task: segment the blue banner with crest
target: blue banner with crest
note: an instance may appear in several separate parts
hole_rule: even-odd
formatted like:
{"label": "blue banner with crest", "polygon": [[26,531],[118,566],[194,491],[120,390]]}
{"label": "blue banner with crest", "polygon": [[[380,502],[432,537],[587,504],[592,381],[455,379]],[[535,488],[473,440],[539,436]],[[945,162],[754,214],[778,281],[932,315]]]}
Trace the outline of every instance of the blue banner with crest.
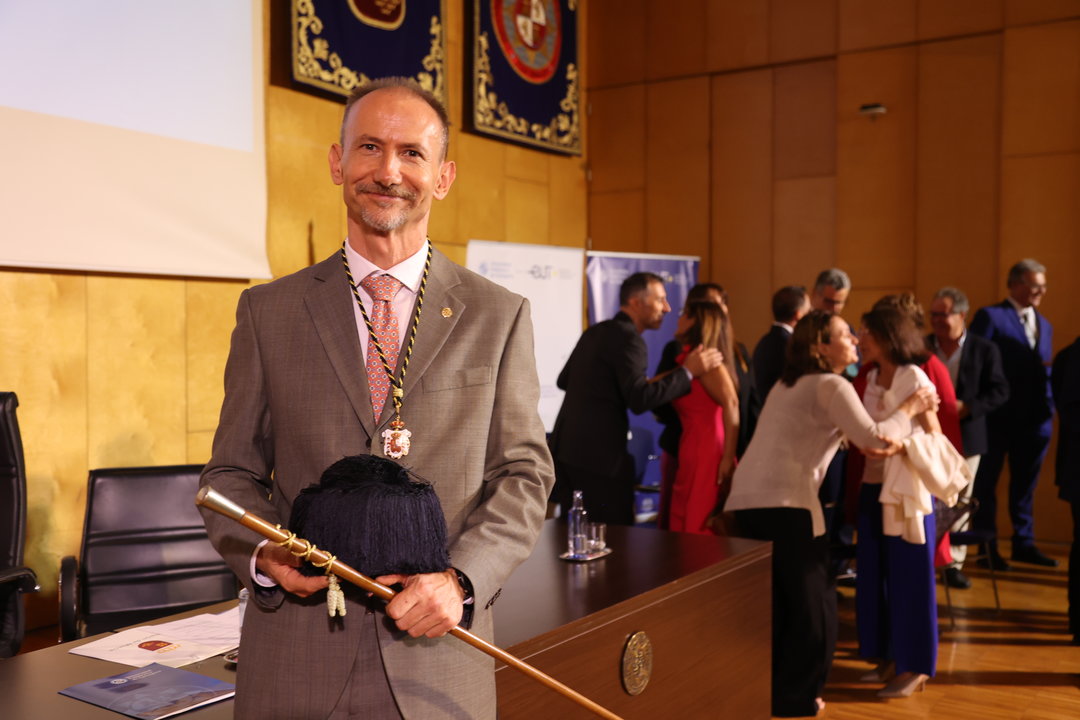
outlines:
{"label": "blue banner with crest", "polygon": [[472,53],[471,82],[465,96],[471,99],[466,114],[471,129],[477,133],[558,153],[580,155],[582,151],[580,117],[580,85],[577,36],[578,0],[473,0],[470,20]]}
{"label": "blue banner with crest", "polygon": [[446,103],[446,75],[445,0],[291,0],[292,75],[302,90],[304,86],[347,97],[353,89],[380,77],[399,76],[412,78]]}

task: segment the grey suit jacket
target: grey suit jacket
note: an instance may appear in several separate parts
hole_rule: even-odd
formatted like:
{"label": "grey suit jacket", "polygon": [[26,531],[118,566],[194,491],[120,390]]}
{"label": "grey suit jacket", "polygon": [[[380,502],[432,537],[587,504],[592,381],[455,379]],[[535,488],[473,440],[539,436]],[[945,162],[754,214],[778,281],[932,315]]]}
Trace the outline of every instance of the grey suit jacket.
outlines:
{"label": "grey suit jacket", "polygon": [[[528,301],[453,263],[436,250],[404,390],[403,418],[412,433],[412,449],[402,462],[435,486],[447,521],[452,563],[472,580],[476,601],[472,630],[490,641],[493,629],[490,609],[507,575],[530,553],[541,525],[554,476],[537,407],[539,393]],[[378,426],[374,420],[349,289],[338,254],[321,263],[241,294],[225,378],[226,393],[211,459],[201,480],[269,521],[287,524],[293,498],[340,457],[363,453],[382,454],[381,433],[393,415],[385,411]],[[281,591],[254,590],[245,618],[238,676],[237,717],[325,718],[348,680],[364,619],[364,607],[350,599],[347,618],[329,621],[322,593],[304,600]],[[392,629],[389,622],[379,622],[378,641],[396,699],[406,718],[494,718],[493,660],[451,637],[412,639]],[[211,539],[241,580],[250,588],[249,559],[260,537],[231,521],[204,511]]]}

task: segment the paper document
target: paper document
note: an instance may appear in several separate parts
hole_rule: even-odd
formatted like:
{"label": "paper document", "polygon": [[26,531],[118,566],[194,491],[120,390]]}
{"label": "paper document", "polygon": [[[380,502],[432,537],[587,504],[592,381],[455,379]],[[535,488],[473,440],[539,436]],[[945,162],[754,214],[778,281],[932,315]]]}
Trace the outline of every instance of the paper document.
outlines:
{"label": "paper document", "polygon": [[72,649],[71,653],[138,667],[156,663],[175,668],[221,654],[239,646],[240,631],[238,607],[218,614],[202,614],[162,624],[141,626],[121,631]]}

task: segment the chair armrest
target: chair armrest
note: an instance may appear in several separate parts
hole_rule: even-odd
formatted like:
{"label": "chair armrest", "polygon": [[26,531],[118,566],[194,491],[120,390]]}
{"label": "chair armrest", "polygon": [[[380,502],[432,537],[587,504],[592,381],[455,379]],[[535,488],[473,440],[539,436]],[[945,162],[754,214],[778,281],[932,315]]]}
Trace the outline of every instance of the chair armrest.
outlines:
{"label": "chair armrest", "polygon": [[13,567],[0,569],[0,584],[16,583],[16,591],[25,593],[36,592],[40,589],[38,585],[36,575],[32,569],[25,567]]}
{"label": "chair armrest", "polygon": [[66,556],[61,559],[60,571],[58,579],[59,621],[60,641],[64,642],[79,639],[79,596],[78,577],[79,573],[78,560],[73,556]]}

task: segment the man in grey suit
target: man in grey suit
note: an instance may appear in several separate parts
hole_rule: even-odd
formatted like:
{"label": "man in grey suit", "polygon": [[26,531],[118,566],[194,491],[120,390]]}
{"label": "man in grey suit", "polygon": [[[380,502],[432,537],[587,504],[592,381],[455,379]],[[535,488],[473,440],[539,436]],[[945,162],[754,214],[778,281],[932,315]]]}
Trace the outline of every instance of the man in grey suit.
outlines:
{"label": "man in grey suit", "polygon": [[[495,718],[494,661],[444,634],[465,617],[474,633],[492,640],[492,607],[509,572],[529,555],[541,525],[554,474],[537,410],[539,394],[528,301],[458,266],[430,247],[427,230],[432,201],[446,196],[457,170],[447,158],[448,121],[440,102],[414,84],[391,78],[354,91],[346,106],[340,143],[330,147],[331,179],[342,188],[349,234],[342,251],[311,267],[241,294],[225,378],[225,398],[212,453],[201,480],[270,522],[287,523],[294,497],[340,457],[362,454],[401,456],[403,434],[412,442],[399,462],[435,486],[447,524],[451,567],[437,573],[376,578],[405,588],[381,611],[363,594],[346,587],[347,618],[329,618],[324,603],[325,576],[305,577],[296,570],[297,559],[230,520],[204,513],[212,541],[251,593],[244,620],[237,680],[237,718]],[[390,366],[364,362],[382,348]],[[377,288],[391,286],[385,298]]]}

